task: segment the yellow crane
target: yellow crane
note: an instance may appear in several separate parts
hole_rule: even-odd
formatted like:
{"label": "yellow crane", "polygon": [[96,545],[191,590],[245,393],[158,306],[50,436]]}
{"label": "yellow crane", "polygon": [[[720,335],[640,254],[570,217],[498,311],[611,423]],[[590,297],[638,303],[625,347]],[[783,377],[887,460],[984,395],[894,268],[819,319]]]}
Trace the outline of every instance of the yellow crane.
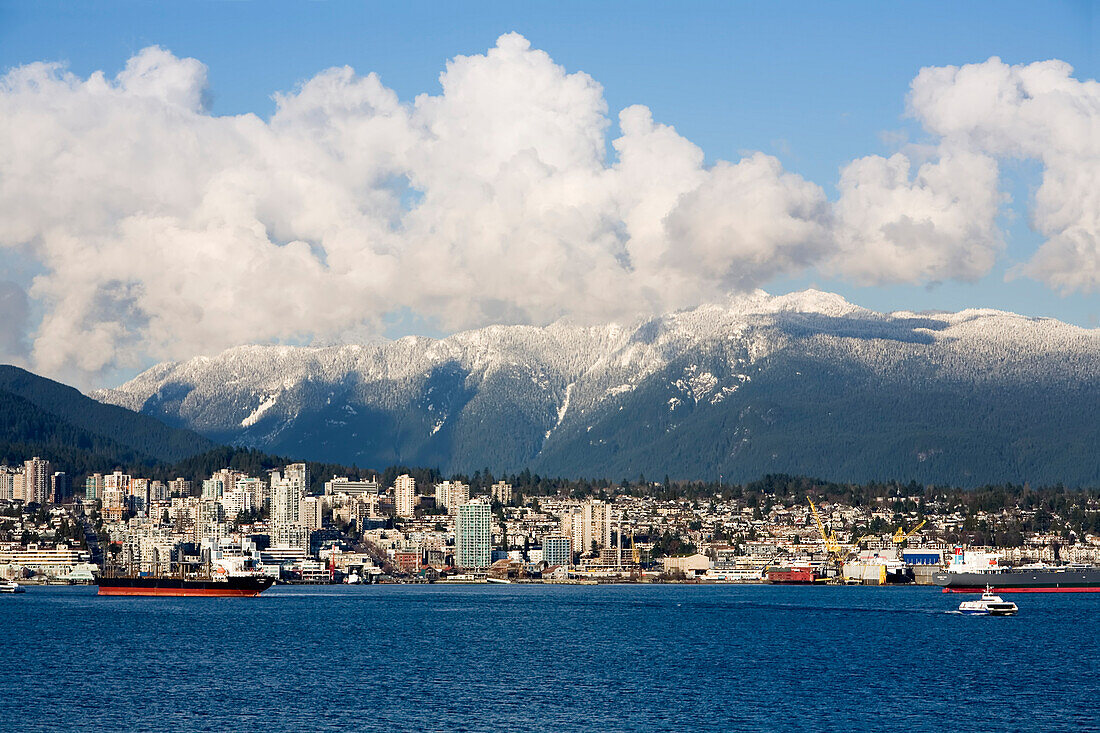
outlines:
{"label": "yellow crane", "polygon": [[846,545],[842,545],[837,539],[834,531],[827,531],[812,500],[807,498],[817,526],[823,540],[826,550],[833,558],[838,568],[842,565],[849,554],[871,535],[865,535]]}
{"label": "yellow crane", "polygon": [[899,526],[893,536],[892,541],[896,544],[900,544],[904,542],[922,527],[923,527],[927,520],[923,520],[913,528],[913,529],[906,533],[903,527]]}
{"label": "yellow crane", "polygon": [[839,551],[839,545],[834,532],[827,532],[812,499],[807,498],[815,521],[824,543],[826,551],[830,553],[834,553]]}

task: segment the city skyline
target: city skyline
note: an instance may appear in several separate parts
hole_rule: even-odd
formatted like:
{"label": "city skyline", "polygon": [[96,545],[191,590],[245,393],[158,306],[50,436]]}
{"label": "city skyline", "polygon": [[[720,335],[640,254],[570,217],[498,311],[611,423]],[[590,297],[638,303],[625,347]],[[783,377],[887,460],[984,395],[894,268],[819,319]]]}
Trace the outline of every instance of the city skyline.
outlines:
{"label": "city skyline", "polygon": [[701,731],[912,730],[1079,730],[1095,718],[1100,532],[1100,89],[1096,0],[850,3],[611,0],[348,1],[0,0],[0,604],[7,620],[0,730]]}

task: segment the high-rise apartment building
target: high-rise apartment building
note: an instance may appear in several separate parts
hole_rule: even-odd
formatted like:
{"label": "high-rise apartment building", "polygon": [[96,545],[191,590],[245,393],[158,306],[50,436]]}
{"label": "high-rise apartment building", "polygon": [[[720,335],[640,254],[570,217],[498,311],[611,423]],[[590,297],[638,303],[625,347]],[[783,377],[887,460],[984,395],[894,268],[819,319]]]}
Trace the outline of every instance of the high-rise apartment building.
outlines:
{"label": "high-rise apartment building", "polygon": [[394,486],[395,510],[398,517],[411,517],[415,515],[416,497],[416,489],[415,480],[409,474],[404,474],[396,478]]}
{"label": "high-rise apartment building", "polygon": [[308,494],[310,489],[310,477],[307,463],[296,463],[285,466],[284,473],[284,478],[291,480],[297,488],[301,496]]}
{"label": "high-rise apartment building", "polygon": [[148,515],[148,510],[150,499],[150,483],[149,479],[143,478],[132,478],[130,483],[129,498],[129,506],[138,516],[145,517]]}
{"label": "high-rise apartment building", "polygon": [[310,485],[308,466],[304,463],[297,463],[286,466],[282,475],[277,471],[272,471],[270,479],[270,496],[271,518],[272,523],[276,525],[300,524],[300,503],[307,493]]}
{"label": "high-rise apartment building", "polygon": [[169,497],[174,498],[178,497],[181,498],[190,496],[192,488],[192,481],[180,477],[168,482]]}
{"label": "high-rise apartment building", "polygon": [[252,494],[239,488],[235,488],[226,492],[219,501],[223,507],[226,517],[226,521],[233,522],[241,512],[250,511],[252,508]]}
{"label": "high-rise apartment building", "polygon": [[596,549],[610,546],[612,525],[612,504],[599,500],[590,500],[561,517],[561,533],[571,538],[573,550],[582,553],[589,553],[595,544]]}
{"label": "high-rise apartment building", "polygon": [[102,473],[95,473],[86,477],[85,482],[85,500],[90,501],[102,499],[105,487],[105,479]]}
{"label": "high-rise apartment building", "polygon": [[158,480],[150,481],[149,488],[149,497],[151,502],[163,502],[169,500],[169,490],[168,486],[165,482]]}
{"label": "high-rise apartment building", "polygon": [[475,499],[457,508],[455,551],[456,557],[456,566],[464,568],[486,568],[491,564],[492,538],[492,518],[490,504],[483,500]]}
{"label": "high-rise apartment building", "polygon": [[34,457],[24,463],[24,502],[42,504],[51,502],[51,482],[52,472],[50,462],[38,457]]}
{"label": "high-rise apartment building", "polygon": [[70,476],[64,472],[54,472],[51,477],[51,486],[50,490],[51,500],[56,503],[63,503],[67,501],[72,494],[72,485]]}
{"label": "high-rise apartment building", "polygon": [[450,515],[456,514],[458,508],[470,500],[470,485],[455,481],[444,481],[435,485],[435,494],[436,506],[447,510]]}
{"label": "high-rise apartment building", "polygon": [[307,496],[301,500],[300,504],[299,513],[300,524],[310,530],[318,530],[322,528],[322,516],[323,502],[319,497],[311,496]]}
{"label": "high-rise apartment building", "polygon": [[271,482],[271,520],[274,525],[289,524],[297,524],[299,515],[299,505],[302,497],[298,494],[297,487],[290,479],[282,478],[277,472],[272,475]]}
{"label": "high-rise apartment building", "polygon": [[505,504],[511,503],[512,497],[512,486],[502,480],[491,486],[490,493],[492,500]]}
{"label": "high-rise apartment building", "polygon": [[239,477],[236,481],[235,487],[236,491],[247,493],[249,496],[249,509],[258,509],[262,507],[264,503],[264,497],[267,492],[267,488],[266,484],[262,479],[254,477]]}
{"label": "high-rise apartment building", "polygon": [[201,498],[205,501],[215,501],[221,499],[225,491],[225,486],[224,481],[220,478],[210,478],[202,480]]}
{"label": "high-rise apartment building", "polygon": [[113,490],[118,492],[123,495],[129,495],[131,481],[132,477],[119,471],[115,471],[112,473],[104,476],[104,491]]}
{"label": "high-rise apartment building", "polygon": [[6,466],[0,466],[0,500],[10,500],[14,499],[14,486],[16,471]]}

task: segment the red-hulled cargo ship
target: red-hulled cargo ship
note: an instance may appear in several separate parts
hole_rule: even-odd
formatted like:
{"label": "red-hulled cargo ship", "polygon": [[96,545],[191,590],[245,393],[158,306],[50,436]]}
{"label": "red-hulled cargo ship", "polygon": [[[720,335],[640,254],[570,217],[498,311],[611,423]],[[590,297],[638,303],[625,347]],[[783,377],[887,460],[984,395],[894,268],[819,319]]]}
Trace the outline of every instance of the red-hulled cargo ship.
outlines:
{"label": "red-hulled cargo ship", "polygon": [[805,585],[825,582],[825,578],[819,575],[812,567],[806,566],[777,567],[768,569],[766,575],[768,582],[774,584],[796,584]]}
{"label": "red-hulled cargo ship", "polygon": [[125,596],[168,596],[247,597],[259,595],[274,583],[274,579],[268,576],[256,574],[248,575],[230,575],[206,579],[157,576],[99,577],[98,582],[98,595]]}

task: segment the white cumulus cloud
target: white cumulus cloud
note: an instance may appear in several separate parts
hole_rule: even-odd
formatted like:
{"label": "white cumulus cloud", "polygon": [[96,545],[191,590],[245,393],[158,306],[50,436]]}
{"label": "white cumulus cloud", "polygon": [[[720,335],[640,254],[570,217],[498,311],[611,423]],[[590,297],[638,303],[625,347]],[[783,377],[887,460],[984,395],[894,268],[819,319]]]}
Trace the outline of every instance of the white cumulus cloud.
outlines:
{"label": "white cumulus cloud", "polygon": [[888,158],[869,156],[853,161],[842,170],[839,184],[840,196],[835,206],[835,229],[837,249],[829,267],[862,284],[941,281],[947,279],[976,280],[989,272],[1002,248],[1002,239],[995,222],[1002,198],[998,191],[998,165],[992,157],[966,150],[942,149],[936,160],[925,162],[913,172],[911,159],[901,152]]}
{"label": "white cumulus cloud", "polygon": [[[761,152],[707,166],[701,149],[637,105],[621,111],[614,126],[600,84],[582,72],[568,72],[518,34],[505,34],[486,54],[453,58],[440,76],[441,93],[402,100],[375,75],[334,67],[279,95],[272,118],[209,114],[204,64],[153,46],[135,55],[118,76],[77,77],[58,64],[35,63],[10,70],[0,81],[0,243],[37,262],[41,272],[26,291],[43,318],[26,337],[3,336],[8,349],[29,345],[28,362],[43,372],[94,381],[114,371],[251,342],[332,340],[375,332],[386,313],[410,311],[448,330],[500,322],[608,319],[689,306],[817,265],[866,283],[975,279],[989,272],[1001,248],[997,159],[1013,155],[1041,158],[1047,168],[1034,219],[1050,238],[1028,272],[1065,289],[1093,287],[1096,281],[1096,194],[1095,174],[1079,161],[1095,154],[1095,84],[1074,81],[1064,64],[1006,67],[995,59],[973,68],[922,70],[909,96],[913,113],[940,142],[930,159],[869,156],[843,169],[838,200]],[[8,298],[21,323],[28,322],[25,298]],[[969,87],[1000,89],[981,96]]]}
{"label": "white cumulus cloud", "polygon": [[1064,292],[1100,290],[1100,83],[1073,79],[1073,67],[1056,60],[1011,66],[994,57],[985,63],[923,69],[912,84],[909,107],[925,128],[946,142],[980,155],[1038,160],[1043,164],[1042,182],[1035,195],[1032,219],[1036,228],[1048,239],[1021,272]]}

